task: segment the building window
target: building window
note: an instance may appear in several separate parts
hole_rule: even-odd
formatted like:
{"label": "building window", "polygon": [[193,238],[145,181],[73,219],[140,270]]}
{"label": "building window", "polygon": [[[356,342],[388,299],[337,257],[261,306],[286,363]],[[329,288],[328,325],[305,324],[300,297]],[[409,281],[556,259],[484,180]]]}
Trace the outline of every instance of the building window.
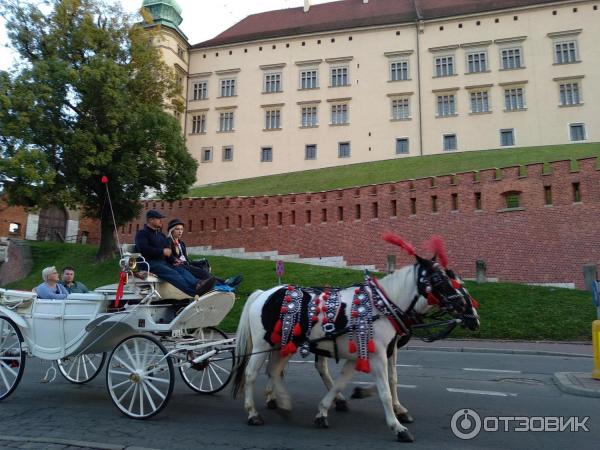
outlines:
{"label": "building window", "polygon": [[509,89],[506,89],[504,94],[505,98],[505,110],[510,111],[521,110],[525,109],[524,95],[523,88],[513,88]]}
{"label": "building window", "polygon": [[300,71],[300,89],[316,89],[318,86],[318,74],[316,69],[309,69]]}
{"label": "building window", "polygon": [[399,99],[392,99],[392,120],[405,120],[410,118],[410,107],[409,98],[403,98]]}
{"label": "building window", "polygon": [[264,147],[262,148],[261,149],[261,162],[272,162],[273,155],[272,152],[272,147]]}
{"label": "building window", "polygon": [[567,42],[560,42],[554,44],[554,60],[555,64],[567,64],[571,63],[578,62],[578,58],[577,45],[576,41],[569,41]]}
{"label": "building window", "polygon": [[201,82],[197,82],[193,83],[193,100],[203,100],[208,98],[208,81],[199,81]]}
{"label": "building window", "polygon": [[396,154],[408,154],[409,152],[409,139],[407,138],[396,138]]}
{"label": "building window", "polygon": [[301,108],[301,127],[304,128],[312,127],[316,127],[318,124],[317,106],[307,106]]}
{"label": "building window", "polygon": [[522,68],[522,50],[519,46],[515,48],[507,48],[501,50],[501,66],[503,70],[516,69]]}
{"label": "building window", "polygon": [[221,80],[220,81],[220,96],[223,97],[228,97],[235,96],[236,94],[236,80],[234,79],[223,79]]}
{"label": "building window", "polygon": [[486,72],[488,70],[487,65],[487,52],[475,52],[467,54],[467,69],[468,73]]}
{"label": "building window", "polygon": [[305,159],[308,160],[315,160],[317,157],[317,145],[313,144],[309,144],[305,145]]}
{"label": "building window", "polygon": [[348,67],[335,67],[331,69],[331,87],[345,86],[349,86],[348,75]]}
{"label": "building window", "polygon": [[233,146],[224,146],[222,149],[222,160],[227,162],[232,161],[233,161]]}
{"label": "building window", "polygon": [[344,103],[342,104],[333,104],[331,108],[331,125],[340,125],[348,123],[348,105]]}
{"label": "building window", "polygon": [[456,114],[456,109],[455,94],[449,94],[447,95],[441,95],[437,96],[437,116],[442,117],[451,116]]}
{"label": "building window", "polygon": [[488,91],[473,91],[470,93],[471,113],[482,113],[490,111],[489,104],[489,96]]}
{"label": "building window", "polygon": [[507,209],[515,208],[519,208],[521,204],[520,197],[520,192],[514,191],[509,191],[511,192],[506,192],[504,195]]}
{"label": "building window", "polygon": [[231,112],[221,112],[219,118],[219,130],[220,132],[224,132],[233,131],[234,127],[234,112],[230,111]]}
{"label": "building window", "polygon": [[338,157],[341,158],[345,158],[350,157],[350,143],[348,142],[342,142],[338,143]]}
{"label": "building window", "polygon": [[443,56],[435,58],[435,77],[442,77],[454,75],[454,56]]}
{"label": "building window", "polygon": [[390,63],[390,81],[401,81],[409,79],[409,63],[406,59],[401,61],[394,61]]}
{"label": "building window", "polygon": [[559,84],[560,99],[560,103],[562,106],[577,105],[581,103],[580,92],[580,87],[578,82],[567,82]]}
{"label": "building window", "polygon": [[575,124],[570,124],[570,140],[573,142],[582,141],[586,140],[585,124],[581,123],[573,123]]}
{"label": "building window", "polygon": [[205,163],[207,162],[211,162],[212,160],[212,147],[204,147],[202,148],[201,157],[201,162]]}
{"label": "building window", "polygon": [[515,144],[514,129],[504,129],[500,130],[500,145],[504,147],[509,146],[514,146]]}
{"label": "building window", "polygon": [[281,73],[269,73],[265,74],[264,81],[264,93],[269,93],[282,92]]}
{"label": "building window", "polygon": [[443,150],[446,151],[452,151],[457,150],[457,139],[456,134],[447,134],[443,135]]}
{"label": "building window", "polygon": [[206,133],[206,115],[204,114],[199,114],[201,115],[196,115],[192,116],[192,134]]}
{"label": "building window", "polygon": [[271,110],[267,110],[265,113],[265,129],[270,130],[281,129],[281,111],[278,109]]}

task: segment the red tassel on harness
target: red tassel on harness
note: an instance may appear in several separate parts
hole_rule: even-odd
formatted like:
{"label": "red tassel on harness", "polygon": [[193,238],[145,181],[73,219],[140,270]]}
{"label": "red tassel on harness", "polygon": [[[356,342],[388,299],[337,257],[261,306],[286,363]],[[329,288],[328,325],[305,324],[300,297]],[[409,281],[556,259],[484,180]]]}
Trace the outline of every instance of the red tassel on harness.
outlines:
{"label": "red tassel on harness", "polygon": [[115,298],[114,305],[115,308],[119,308],[120,304],[120,300],[123,298],[124,292],[124,287],[127,282],[127,273],[122,271],[120,274],[119,284],[118,285]]}
{"label": "red tassel on harness", "polygon": [[356,363],[355,368],[357,371],[366,373],[370,373],[371,370],[369,361],[366,359],[359,358]]}
{"label": "red tassel on harness", "polygon": [[357,347],[355,342],[353,341],[349,341],[349,352],[352,353],[356,353],[357,351]]}
{"label": "red tassel on harness", "polygon": [[375,351],[375,344],[373,340],[369,340],[367,346],[368,352],[370,353],[374,353]]}
{"label": "red tassel on harness", "polygon": [[302,331],[299,323],[296,323],[296,324],[293,329],[293,336],[300,336]]}
{"label": "red tassel on harness", "polygon": [[281,343],[281,338],[282,322],[280,318],[276,323],[270,337],[271,341],[274,345],[277,345]]}
{"label": "red tassel on harness", "polygon": [[439,301],[432,293],[428,293],[427,296],[427,300],[429,305],[439,305]]}
{"label": "red tassel on harness", "polygon": [[455,279],[451,279],[451,283],[453,288],[456,289],[460,289],[462,286],[460,282]]}
{"label": "red tassel on harness", "polygon": [[285,357],[292,355],[296,353],[297,349],[296,345],[292,342],[290,341],[285,347],[281,349],[281,354],[284,358]]}
{"label": "red tassel on harness", "polygon": [[476,299],[475,299],[471,297],[471,300],[472,306],[476,308],[477,309],[479,308],[479,304]]}

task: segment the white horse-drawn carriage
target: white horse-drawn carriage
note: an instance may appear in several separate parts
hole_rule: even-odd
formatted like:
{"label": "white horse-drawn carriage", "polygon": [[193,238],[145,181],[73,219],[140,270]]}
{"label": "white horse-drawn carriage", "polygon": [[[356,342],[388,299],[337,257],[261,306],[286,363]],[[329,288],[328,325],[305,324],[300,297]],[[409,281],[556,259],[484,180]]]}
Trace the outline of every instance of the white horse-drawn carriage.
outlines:
{"label": "white horse-drawn carriage", "polygon": [[116,302],[119,286],[115,284],[101,287],[92,292],[84,294],[71,294],[64,300],[41,299],[31,292],[0,289],[0,400],[7,398],[17,387],[22,377],[28,355],[56,362],[59,372],[69,381],[78,384],[86,383],[99,375],[107,358],[106,384],[111,399],[120,411],[129,417],[143,419],[155,415],[167,405],[174,387],[175,367],[177,367],[186,385],[196,392],[206,394],[218,392],[229,383],[234,362],[234,340],[216,327],[232,308],[235,298],[232,292],[212,291],[200,297],[191,298],[171,285],[151,275],[139,278],[134,275],[135,267],[146,263],[140,255],[125,253],[120,263],[124,281],[122,297]]}

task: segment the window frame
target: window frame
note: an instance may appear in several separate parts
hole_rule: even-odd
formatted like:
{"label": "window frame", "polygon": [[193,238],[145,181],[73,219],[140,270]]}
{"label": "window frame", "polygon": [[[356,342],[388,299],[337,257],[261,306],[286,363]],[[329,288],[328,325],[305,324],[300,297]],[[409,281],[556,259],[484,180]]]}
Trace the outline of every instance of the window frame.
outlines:
{"label": "window frame", "polygon": [[[500,48],[500,71],[507,70],[513,70],[524,69],[525,67],[523,45],[518,45],[516,46],[508,46]],[[510,65],[505,66],[505,59],[503,55],[504,52],[509,52],[512,51],[518,51],[519,66],[509,67]],[[512,58],[516,60],[517,58],[513,52]],[[507,61],[510,61],[509,57],[507,55]]]}
{"label": "window frame", "polygon": [[[581,84],[580,80],[573,79],[575,80],[562,80],[558,83],[559,93],[559,106],[578,106],[583,104],[582,99]],[[578,101],[569,102],[567,101],[569,92],[566,86],[571,86],[571,91],[570,94],[572,99],[576,99]],[[574,89],[572,88],[573,86],[577,87]]]}
{"label": "window frame", "polygon": [[[224,145],[226,146],[222,146],[222,161],[225,162],[231,162],[233,161],[234,153],[234,146],[232,145]],[[230,158],[226,158],[226,152],[229,148],[230,152]]]}
{"label": "window frame", "polygon": [[[334,65],[329,67],[330,74],[329,79],[330,83],[329,87],[333,88],[338,87],[344,87],[350,86],[350,67],[347,63],[343,65]],[[339,70],[345,70],[345,79],[346,83],[344,84],[337,84],[337,81],[333,82],[341,77],[338,75],[334,76],[334,72]],[[342,80],[344,77],[341,76]]]}
{"label": "window frame", "polygon": [[[335,126],[341,126],[349,124],[349,102],[340,102],[338,103],[331,103],[330,112],[330,125]],[[339,121],[340,115],[342,120]]]}
{"label": "window frame", "polygon": [[[579,50],[578,39],[558,39],[553,41],[553,61],[554,65],[560,65],[571,64],[580,62]],[[571,50],[567,47],[566,54],[568,55],[567,60],[562,60],[564,53],[564,49],[561,49],[559,52],[557,47],[572,44],[573,44],[574,48],[574,57],[575,58],[571,59]]]}
{"label": "window frame", "polygon": [[[301,105],[300,112],[300,128],[314,128],[318,127],[319,123],[318,116],[318,104],[307,104],[305,105]],[[314,117],[314,124],[310,120],[310,124],[308,120],[305,125],[304,119],[306,116],[307,120],[309,117]],[[305,114],[304,112],[309,109],[314,110],[314,114]]]}
{"label": "window frame", "polygon": [[[444,55],[434,55],[434,78],[439,78],[452,76],[456,75],[456,59],[454,54],[448,54]],[[438,60],[445,60],[445,64],[439,63],[438,65]],[[448,69],[449,65],[452,71],[448,72]],[[446,67],[446,69],[442,70],[443,67]],[[438,68],[440,69],[438,72]]]}
{"label": "window frame", "polygon": [[[304,159],[307,160],[316,160],[317,158],[317,152],[318,148],[317,144],[305,144],[305,155]],[[309,157],[309,147],[312,147],[314,150],[312,157]]]}
{"label": "window frame", "polygon": [[281,121],[281,108],[266,108],[264,112],[265,112],[265,130],[282,130]]}
{"label": "window frame", "polygon": [[205,111],[201,113],[192,115],[191,134],[205,134],[207,129],[207,116]]}
{"label": "window frame", "polygon": [[[465,53],[466,72],[467,74],[482,73],[489,72],[489,62],[488,51],[485,49],[481,49],[477,50],[473,50]],[[479,66],[480,70],[470,70],[470,66],[469,57],[475,55],[479,55],[479,56],[483,55],[483,68],[481,68],[482,63],[481,59],[476,62]],[[473,62],[473,66],[475,66],[475,62]]]}
{"label": "window frame", "polygon": [[[275,93],[279,93],[283,92],[283,75],[282,71],[268,71],[263,74],[263,93],[266,94]],[[274,83],[275,85],[275,89],[268,88]],[[275,77],[275,80],[269,80],[269,77]]]}
{"label": "window frame", "polygon": [[[351,156],[351,145],[350,141],[341,141],[339,142],[338,143],[338,158],[350,158]],[[347,146],[347,154],[346,152],[342,153],[342,146]]]}
{"label": "window frame", "polygon": [[[235,131],[235,116],[233,110],[219,111],[219,125],[218,132],[231,132]],[[226,127],[222,126],[224,125],[229,125]]]}
{"label": "window frame", "polygon": [[[452,117],[457,115],[457,103],[456,94],[453,90],[453,92],[444,92],[436,94],[436,117],[442,118],[445,117]],[[447,103],[448,107],[448,113],[446,113],[445,104]],[[448,98],[448,100],[446,103],[443,99]]]}
{"label": "window frame", "polygon": [[[319,89],[319,69],[316,67],[304,67],[299,69],[299,90],[304,90]],[[303,73],[315,72],[314,82],[315,86],[308,86],[309,82],[305,88],[303,85]],[[313,79],[311,78],[305,77],[306,80]]]}
{"label": "window frame", "polygon": [[[515,147],[516,143],[516,139],[515,130],[514,128],[507,128],[503,129],[500,129],[500,147]],[[504,134],[510,132],[511,140],[511,144],[506,144],[505,146],[503,139]]]}
{"label": "window frame", "polygon": [[[523,86],[513,85],[515,86],[504,86],[504,112],[523,111],[527,109],[526,99],[525,92],[525,87]],[[514,90],[515,95],[511,94]],[[513,97],[515,100],[513,103]],[[520,99],[520,105],[519,102],[519,97]]]}
{"label": "window frame", "polygon": [[[192,80],[191,85],[192,83],[192,90],[191,88],[192,97],[191,101],[195,101],[208,100],[209,98],[209,79],[200,79],[198,80]],[[198,85],[204,85],[204,87],[200,89],[196,89]],[[198,92],[200,95],[196,95]]]}
{"label": "window frame", "polygon": [[[260,158],[260,162],[272,162],[273,160],[273,147],[271,146],[263,146],[261,147]],[[270,157],[266,158],[265,159],[265,155],[267,155]]]}
{"label": "window frame", "polygon": [[[576,122],[572,123],[568,123],[569,138],[569,142],[574,143],[579,143],[584,142],[588,140],[588,137],[585,123],[581,122]],[[582,131],[582,139],[573,140],[573,129],[576,127],[580,127]]]}
{"label": "window frame", "polygon": [[[391,120],[399,121],[400,120],[411,120],[411,106],[410,97],[406,96],[400,96],[398,97],[392,97],[390,102],[391,110]],[[405,115],[401,114],[395,115],[399,111],[405,111],[406,113]],[[398,105],[399,101],[405,103],[404,105]]]}
{"label": "window frame", "polygon": [[[490,99],[490,90],[486,88],[487,89],[473,89],[468,91],[469,95],[469,99],[470,109],[471,114],[480,114],[487,113],[491,112]],[[481,110],[478,108],[473,108],[473,106],[482,106]],[[479,94],[482,98],[477,98]]]}
{"label": "window frame", "polygon": [[[443,145],[442,147],[444,152],[448,152],[457,151],[458,149],[458,141],[456,133],[444,133],[442,136]],[[446,147],[446,139],[449,138],[453,138],[454,148]]]}
{"label": "window frame", "polygon": [[[219,83],[219,98],[233,97],[237,96],[237,77],[226,77],[224,78],[220,78]],[[229,86],[226,85],[229,81]]]}
{"label": "window frame", "polygon": [[[410,62],[409,58],[400,58],[396,59],[389,60],[388,69],[388,81],[392,82],[401,81],[407,81],[411,80],[410,73]],[[399,69],[394,69],[393,65],[399,65],[397,64],[405,65],[406,66]],[[399,78],[394,78],[394,73],[400,73],[401,76]],[[405,78],[401,75],[406,74]]]}
{"label": "window frame", "polygon": [[[395,140],[395,154],[398,155],[406,155],[410,154],[410,141],[409,137],[396,137]],[[398,145],[400,142],[405,143],[406,151],[398,151]]]}
{"label": "window frame", "polygon": [[[213,160],[213,147],[211,146],[206,146],[201,148],[201,163],[211,163]],[[205,156],[206,152],[209,152],[209,156],[207,159]]]}

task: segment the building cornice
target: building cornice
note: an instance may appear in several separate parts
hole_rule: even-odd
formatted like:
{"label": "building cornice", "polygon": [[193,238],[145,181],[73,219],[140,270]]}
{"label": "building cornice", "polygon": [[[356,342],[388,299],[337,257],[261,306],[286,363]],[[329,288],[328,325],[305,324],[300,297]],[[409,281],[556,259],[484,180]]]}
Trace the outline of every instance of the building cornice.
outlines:
{"label": "building cornice", "polygon": [[584,75],[576,75],[572,76],[568,76],[558,77],[553,78],[553,81],[562,81],[575,80],[582,79],[586,76]]}
{"label": "building cornice", "polygon": [[414,92],[412,91],[407,91],[409,92],[390,93],[389,93],[385,96],[390,97],[401,97],[410,96],[414,94]]}
{"label": "building cornice", "polygon": [[557,38],[561,37],[574,36],[579,34],[584,30],[580,29],[574,29],[572,30],[568,30],[548,33],[547,36],[551,38]]}
{"label": "building cornice", "polygon": [[346,102],[352,100],[352,97],[345,97],[343,98],[337,98],[327,99],[326,101],[329,103],[339,103]]}
{"label": "building cornice", "polygon": [[300,66],[319,65],[324,61],[321,59],[314,59],[312,60],[297,61],[296,60],[295,65]]}
{"label": "building cornice", "polygon": [[528,82],[528,80],[521,80],[517,81],[513,81],[505,82],[498,83],[499,86],[503,86],[520,85],[527,84]]}
{"label": "building cornice", "polygon": [[455,44],[451,45],[448,45],[436,47],[430,47],[428,50],[429,52],[434,53],[444,52],[446,51],[455,50],[459,48],[459,44]]}
{"label": "building cornice", "polygon": [[450,87],[448,88],[433,89],[432,92],[433,93],[439,93],[448,92],[457,91],[461,88],[457,87]]}
{"label": "building cornice", "polygon": [[384,55],[385,56],[389,58],[397,57],[408,56],[412,55],[414,52],[414,50],[401,50],[403,51],[399,51],[385,52]]}
{"label": "building cornice", "polygon": [[485,89],[493,87],[493,83],[490,83],[488,84],[470,85],[465,87],[466,90]]}
{"label": "building cornice", "polygon": [[309,105],[321,103],[321,102],[320,98],[319,100],[305,101],[299,101],[295,104],[300,105]]}
{"label": "building cornice", "polygon": [[482,47],[488,46],[492,44],[493,40],[487,40],[485,41],[473,42],[460,44],[460,47],[463,48]]}
{"label": "building cornice", "polygon": [[239,73],[241,70],[241,68],[234,68],[232,69],[219,70],[215,71],[216,76],[217,75],[225,75]]}
{"label": "building cornice", "polygon": [[527,38],[527,36],[516,36],[518,37],[514,37],[495,39],[494,42],[496,44],[501,44],[516,43],[525,41]]}
{"label": "building cornice", "polygon": [[214,73],[211,71],[207,72],[203,72],[191,74],[189,74],[189,78],[204,78],[209,77]]}
{"label": "building cornice", "polygon": [[279,63],[277,64],[273,64],[261,65],[258,67],[262,70],[266,70],[279,69],[286,67],[286,63]]}
{"label": "building cornice", "polygon": [[352,56],[345,56],[347,57],[343,57],[327,58],[325,60],[326,62],[331,64],[332,63],[337,63],[348,62],[352,60],[353,60],[354,57]]}

